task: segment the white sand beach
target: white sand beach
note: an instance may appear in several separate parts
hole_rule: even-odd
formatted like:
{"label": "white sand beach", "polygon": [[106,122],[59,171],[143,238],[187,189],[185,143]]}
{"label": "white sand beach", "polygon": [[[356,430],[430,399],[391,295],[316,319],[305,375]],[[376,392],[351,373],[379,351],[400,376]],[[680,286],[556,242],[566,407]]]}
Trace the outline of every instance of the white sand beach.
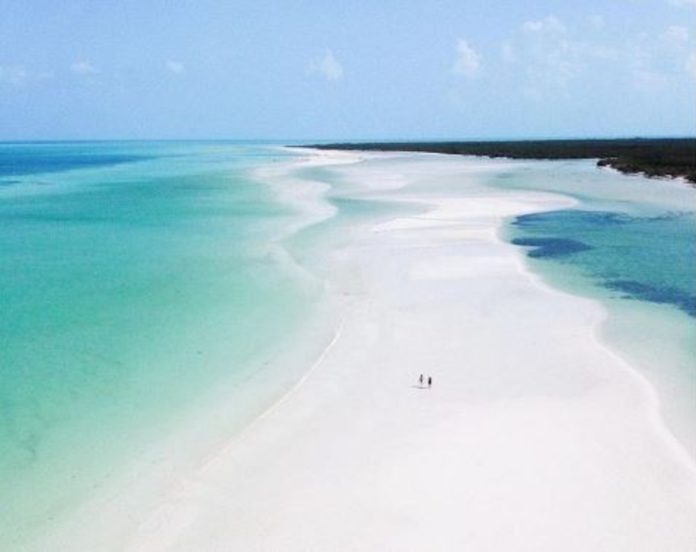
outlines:
{"label": "white sand beach", "polygon": [[[567,198],[541,193],[495,191],[478,184],[476,166],[486,169],[486,163],[431,155],[341,154],[335,154],[336,171],[342,171],[346,197],[411,203],[424,209],[420,215],[385,218],[378,224],[359,226],[317,266],[341,318],[338,332],[321,356],[308,363],[306,375],[277,403],[191,473],[181,473],[155,509],[140,520],[125,549],[132,551],[541,551],[684,552],[696,550],[696,472],[692,460],[660,420],[658,397],[649,383],[597,337],[605,312],[601,304],[552,290],[525,268],[523,252],[496,237],[505,217],[567,206]],[[300,163],[334,163],[331,153],[309,153]],[[433,378],[432,388],[417,385],[419,374]],[[427,190],[424,182],[458,183]],[[326,204],[315,212],[329,216]]]}

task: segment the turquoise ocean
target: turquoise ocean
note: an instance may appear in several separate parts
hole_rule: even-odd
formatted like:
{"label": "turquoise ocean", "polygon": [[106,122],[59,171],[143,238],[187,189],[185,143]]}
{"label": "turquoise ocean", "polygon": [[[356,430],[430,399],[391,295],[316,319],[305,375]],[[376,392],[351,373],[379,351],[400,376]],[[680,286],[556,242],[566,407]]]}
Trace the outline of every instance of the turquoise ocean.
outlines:
{"label": "turquoise ocean", "polygon": [[[160,450],[174,450],[171,443],[188,442],[203,450],[226,440],[232,431],[295,381],[299,374],[273,372],[273,359],[282,355],[320,305],[324,288],[290,263],[278,247],[321,276],[321,252],[341,245],[351,225],[402,215],[414,210],[409,205],[344,198],[339,189],[349,187],[334,171],[320,167],[299,168],[296,176],[332,185],[326,199],[337,215],[292,235],[307,217],[278,194],[256,171],[292,160],[296,155],[271,144],[223,142],[0,143],[0,539],[0,549],[15,549],[75,513],[86,500],[117,482],[129,464],[161,462]],[[500,234],[527,254],[530,267],[553,286],[603,302],[610,314],[601,334],[658,388],[666,421],[693,454],[696,450],[696,431],[692,395],[696,378],[695,296],[696,191],[685,184],[619,175],[584,162],[511,162],[485,177],[487,185],[503,189],[553,192],[577,199],[575,208],[512,218]],[[219,404],[214,416],[196,417],[210,403]],[[195,419],[209,419],[207,427],[189,427]],[[180,428],[189,426],[188,440],[181,441]],[[257,385],[253,400],[243,392]]]}
{"label": "turquoise ocean", "polygon": [[[235,143],[105,142],[101,143],[6,143],[0,145],[0,482],[0,550],[12,549],[69,513],[90,496],[114,480],[131,459],[146,456],[155,443],[164,442],[215,394],[243,387],[279,353],[318,301],[321,288],[287,267],[276,246],[288,228],[301,223],[302,215],[277,199],[277,194],[253,176],[256,168],[287,160],[292,156],[273,146]],[[218,431],[225,436],[236,422],[236,404],[215,419],[219,428],[199,428],[203,445]],[[239,411],[250,411],[250,404],[240,399]]]}

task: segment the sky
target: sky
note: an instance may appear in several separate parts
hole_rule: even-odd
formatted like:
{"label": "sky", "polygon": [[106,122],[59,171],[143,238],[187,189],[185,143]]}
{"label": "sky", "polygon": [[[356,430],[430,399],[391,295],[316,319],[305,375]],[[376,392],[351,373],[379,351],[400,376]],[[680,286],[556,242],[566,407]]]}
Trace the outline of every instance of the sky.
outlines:
{"label": "sky", "polygon": [[696,0],[285,0],[0,0],[0,140],[103,139],[258,139],[281,140],[472,139],[579,137],[691,136],[696,135]]}

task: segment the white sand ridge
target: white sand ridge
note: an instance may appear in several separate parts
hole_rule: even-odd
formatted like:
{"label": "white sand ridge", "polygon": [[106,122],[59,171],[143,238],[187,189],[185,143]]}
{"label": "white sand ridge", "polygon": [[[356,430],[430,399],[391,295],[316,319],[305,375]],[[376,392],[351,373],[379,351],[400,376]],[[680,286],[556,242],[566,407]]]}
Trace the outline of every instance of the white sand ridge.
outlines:
{"label": "white sand ridge", "polygon": [[[358,197],[414,202],[430,209],[425,213],[354,228],[348,245],[327,253],[325,272],[336,295],[345,303],[343,329],[301,383],[251,427],[171,492],[134,535],[128,550],[353,551],[692,551],[696,546],[696,476],[690,460],[660,422],[655,395],[643,379],[595,337],[605,313],[599,304],[548,289],[526,270],[519,251],[495,238],[504,217],[566,206],[569,200],[554,195],[493,191],[478,184],[479,169],[467,172],[473,161],[424,156],[366,156],[363,163],[345,165],[346,153],[336,169]],[[447,191],[423,192],[423,182],[451,183]],[[432,390],[416,384],[420,373],[435,378]]]}

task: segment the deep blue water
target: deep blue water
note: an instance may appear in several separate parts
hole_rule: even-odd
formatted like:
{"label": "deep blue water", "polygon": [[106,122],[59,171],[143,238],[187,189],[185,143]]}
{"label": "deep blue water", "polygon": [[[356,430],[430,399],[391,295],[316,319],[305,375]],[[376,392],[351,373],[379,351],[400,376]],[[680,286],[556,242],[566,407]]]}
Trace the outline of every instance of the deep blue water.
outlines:
{"label": "deep blue water", "polygon": [[19,182],[14,177],[35,174],[50,173],[78,169],[107,166],[153,158],[146,154],[137,154],[115,151],[113,144],[55,143],[16,143],[14,144],[3,144],[0,148],[0,185],[7,185]]}
{"label": "deep blue water", "polygon": [[560,257],[591,249],[591,246],[579,241],[575,240],[559,238],[514,238],[511,243],[521,246],[527,246],[531,248],[527,253],[530,258]]}
{"label": "deep blue water", "polygon": [[637,216],[620,212],[597,211],[570,209],[520,216],[513,223],[516,236],[511,243],[529,248],[527,254],[530,258],[565,264],[590,277],[599,285],[621,298],[670,305],[696,318],[696,273],[695,218],[692,212],[665,212],[643,216]]}

